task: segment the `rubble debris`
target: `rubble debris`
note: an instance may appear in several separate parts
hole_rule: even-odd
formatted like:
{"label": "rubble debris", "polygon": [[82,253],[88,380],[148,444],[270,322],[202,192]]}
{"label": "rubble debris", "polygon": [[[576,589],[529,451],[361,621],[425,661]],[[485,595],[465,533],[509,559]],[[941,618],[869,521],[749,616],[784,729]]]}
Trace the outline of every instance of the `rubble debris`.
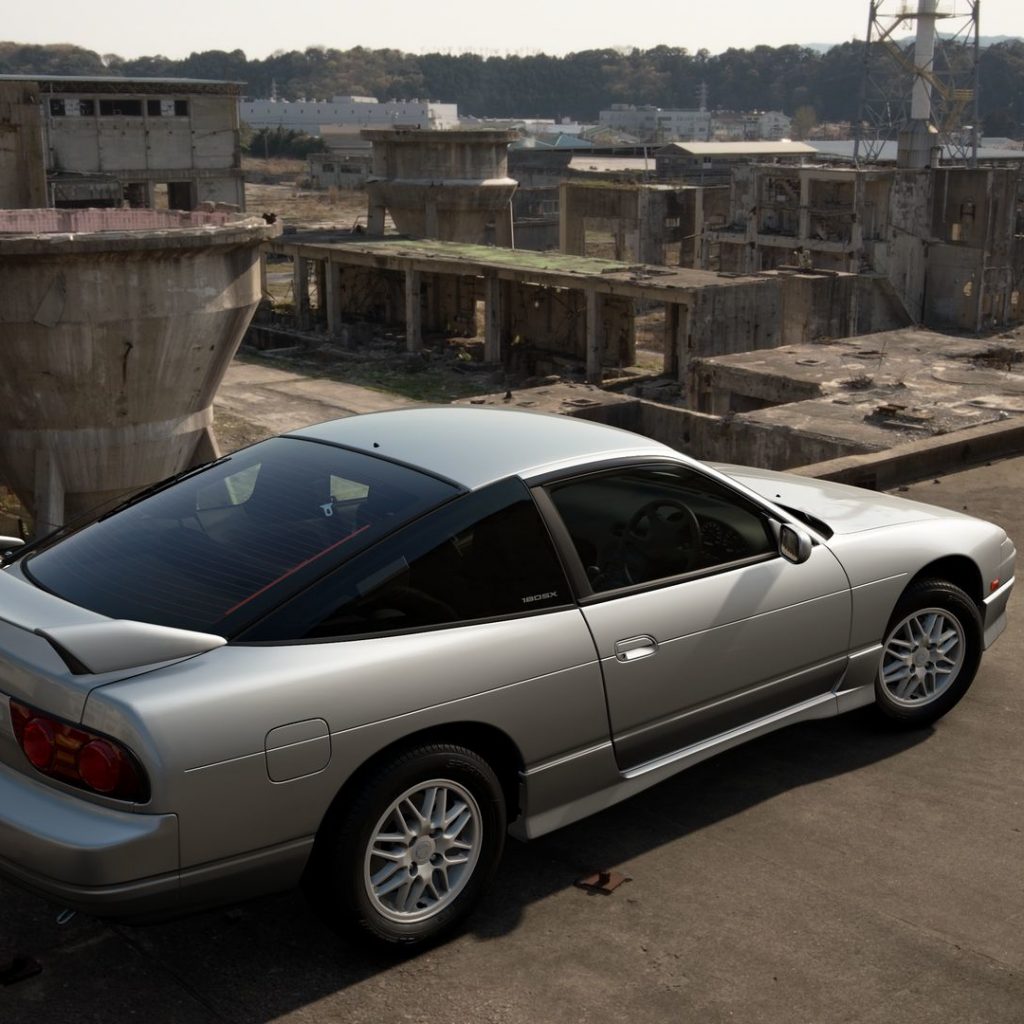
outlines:
{"label": "rubble debris", "polygon": [[592,894],[610,895],[624,883],[632,880],[631,876],[612,870],[599,871],[576,881],[574,885]]}

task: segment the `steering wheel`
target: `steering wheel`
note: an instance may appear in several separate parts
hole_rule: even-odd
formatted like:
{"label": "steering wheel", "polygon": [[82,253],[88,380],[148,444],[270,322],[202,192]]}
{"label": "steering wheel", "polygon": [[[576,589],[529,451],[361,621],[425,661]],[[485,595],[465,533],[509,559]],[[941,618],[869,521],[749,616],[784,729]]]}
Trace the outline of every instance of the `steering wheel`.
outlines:
{"label": "steering wheel", "polygon": [[702,543],[701,527],[694,512],[684,503],[668,498],[659,498],[645,504],[632,515],[625,527],[622,539],[622,569],[629,583],[640,583],[650,579],[681,574],[695,567]]}

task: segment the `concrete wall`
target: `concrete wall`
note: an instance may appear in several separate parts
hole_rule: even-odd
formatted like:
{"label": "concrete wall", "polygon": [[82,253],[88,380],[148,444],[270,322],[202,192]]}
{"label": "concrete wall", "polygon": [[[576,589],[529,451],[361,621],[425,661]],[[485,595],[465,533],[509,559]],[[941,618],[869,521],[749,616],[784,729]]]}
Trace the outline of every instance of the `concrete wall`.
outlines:
{"label": "concrete wall", "polygon": [[[584,291],[541,287],[510,282],[506,286],[504,305],[506,318],[505,335],[513,340],[512,353],[514,358],[517,346],[530,350],[530,359],[534,361],[548,353],[566,356],[582,362],[586,351],[587,335],[586,297]],[[629,366],[635,362],[634,302],[630,299],[603,295],[599,297],[599,313],[603,351],[601,361],[604,366]]]}
{"label": "concrete wall", "polygon": [[650,185],[563,181],[559,189],[560,249],[565,254],[586,255],[588,230],[602,229],[613,233],[615,241],[615,258],[622,261],[659,265],[664,264],[699,267],[704,222],[710,217],[714,224],[726,220],[728,205],[728,190]]}
{"label": "concrete wall", "polygon": [[693,292],[675,339],[674,351],[666,359],[667,369],[681,381],[687,380],[690,359],[777,347],[782,344],[781,323],[781,294],[777,283],[767,280],[742,285],[737,284],[727,288],[703,288]]}
{"label": "concrete wall", "polygon": [[702,460],[741,464],[779,470],[874,451],[870,447],[842,441],[801,430],[748,422],[741,415],[725,418],[639,399],[623,400],[611,403],[603,402],[571,412],[574,417],[596,421],[634,431]]}
{"label": "concrete wall", "polygon": [[878,276],[843,274],[818,274],[784,273],[777,276],[781,291],[780,319],[781,345],[800,344],[896,329],[910,325],[911,321],[898,297],[887,280]]}
{"label": "concrete wall", "polygon": [[943,168],[932,171],[932,244],[928,249],[924,309],[924,321],[930,325],[970,331],[998,329],[1024,320],[1024,308],[1011,300],[1024,270],[1015,242],[1020,171],[994,168]]}
{"label": "concrete wall", "polygon": [[43,207],[47,205],[47,199],[39,92],[34,83],[0,82],[0,208],[18,208]]}
{"label": "concrete wall", "polygon": [[177,193],[193,206],[204,201],[226,202],[244,209],[244,184],[242,179],[237,101],[233,94],[155,93],[151,91],[106,93],[84,91],[45,95],[42,109],[48,150],[49,171],[108,175],[120,180],[124,186],[138,185],[135,193],[152,206],[154,185],[179,182],[191,184],[191,189]]}

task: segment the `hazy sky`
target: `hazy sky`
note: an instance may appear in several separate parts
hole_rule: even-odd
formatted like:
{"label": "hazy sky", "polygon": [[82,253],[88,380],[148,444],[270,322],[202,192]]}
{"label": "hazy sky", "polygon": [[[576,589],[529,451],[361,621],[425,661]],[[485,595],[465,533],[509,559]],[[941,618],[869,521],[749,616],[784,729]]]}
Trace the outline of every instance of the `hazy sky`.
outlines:
{"label": "hazy sky", "polygon": [[[20,0],[0,0],[0,39],[37,43],[71,42],[96,51],[130,57],[160,54],[177,58],[203,49],[242,49],[252,59],[275,51],[321,46],[345,49],[358,45],[373,48],[389,47],[410,52],[546,53],[559,54],[591,48],[668,45],[685,47],[692,52],[705,47],[715,54],[727,48],[790,43],[840,42],[866,34],[868,0],[625,0],[518,0],[514,3],[489,4],[484,0],[438,0],[434,4],[404,0],[307,0],[267,3],[256,0],[175,0],[167,5],[136,0],[104,0],[90,5],[79,0],[53,0],[31,3]],[[1019,0],[983,0],[982,33],[986,35],[1024,35],[1024,4]],[[965,0],[939,0],[943,6],[966,9]],[[889,9],[896,9],[899,0],[885,0]]]}

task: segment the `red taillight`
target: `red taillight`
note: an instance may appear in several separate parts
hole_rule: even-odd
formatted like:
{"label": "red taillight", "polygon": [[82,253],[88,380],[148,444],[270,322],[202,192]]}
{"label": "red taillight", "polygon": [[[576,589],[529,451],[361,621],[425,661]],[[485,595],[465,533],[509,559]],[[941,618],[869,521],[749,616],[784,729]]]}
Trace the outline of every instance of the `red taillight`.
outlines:
{"label": "red taillight", "polygon": [[120,780],[123,759],[120,753],[107,740],[92,740],[82,748],[78,756],[78,770],[81,777],[91,788],[102,793],[112,793]]}
{"label": "red taillight", "polygon": [[9,705],[16,739],[31,764],[42,773],[78,787],[120,799],[142,802],[148,799],[148,789],[143,772],[130,752],[111,739],[101,737],[37,711],[12,699]]}
{"label": "red taillight", "polygon": [[44,771],[48,769],[52,763],[55,750],[55,746],[53,730],[49,723],[38,718],[31,718],[25,726],[21,738],[21,746],[29,760],[37,769]]}

